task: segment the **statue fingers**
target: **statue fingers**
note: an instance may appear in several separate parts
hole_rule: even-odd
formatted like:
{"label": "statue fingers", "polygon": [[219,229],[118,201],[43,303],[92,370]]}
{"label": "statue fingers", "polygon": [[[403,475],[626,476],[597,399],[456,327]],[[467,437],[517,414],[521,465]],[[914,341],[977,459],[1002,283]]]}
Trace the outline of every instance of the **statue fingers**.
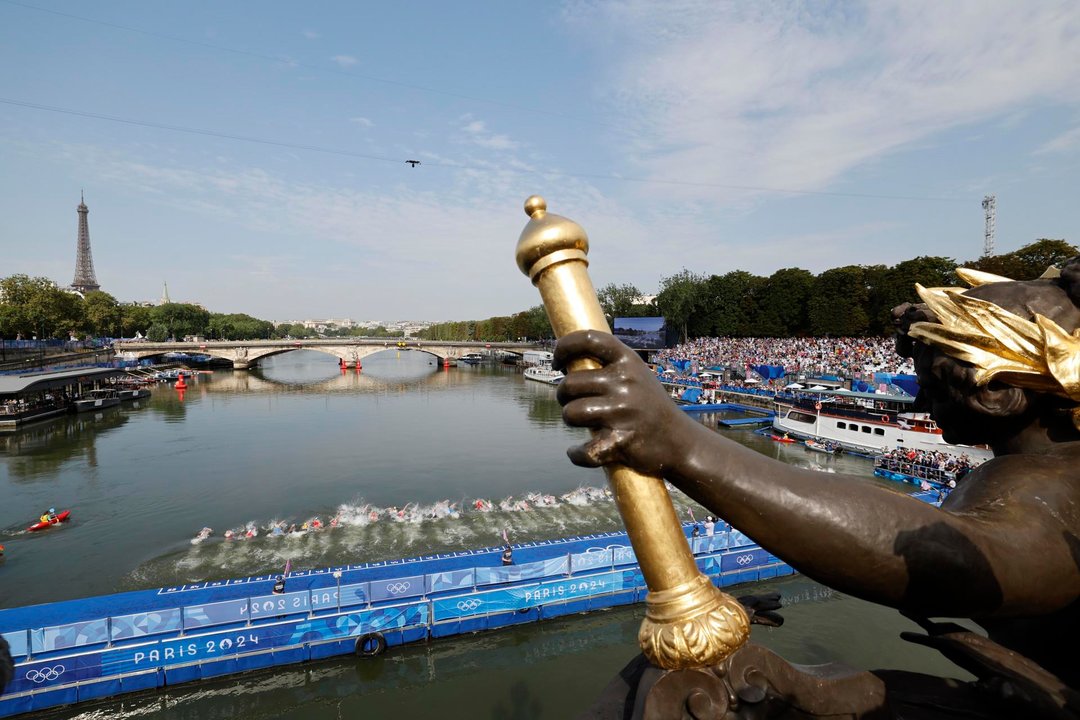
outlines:
{"label": "statue fingers", "polygon": [[625,352],[631,352],[621,342],[608,333],[592,330],[585,330],[570,333],[560,338],[555,348],[552,365],[554,369],[565,370],[570,361],[583,357],[590,357],[605,365],[610,364],[623,356]]}
{"label": "statue fingers", "polygon": [[556,396],[561,405],[565,406],[576,399],[602,396],[610,393],[613,383],[610,374],[602,370],[584,370],[573,372],[565,376],[556,388]]}
{"label": "statue fingers", "polygon": [[594,468],[614,463],[620,461],[620,452],[624,434],[618,431],[607,429],[597,432],[589,442],[568,449],[567,454],[573,464],[583,467]]}

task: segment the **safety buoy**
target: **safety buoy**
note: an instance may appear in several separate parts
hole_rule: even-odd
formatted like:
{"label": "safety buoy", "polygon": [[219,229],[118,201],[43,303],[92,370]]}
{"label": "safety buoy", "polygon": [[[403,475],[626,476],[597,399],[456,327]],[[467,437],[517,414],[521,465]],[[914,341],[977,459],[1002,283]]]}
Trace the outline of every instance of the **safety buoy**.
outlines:
{"label": "safety buoy", "polygon": [[382,634],[377,632],[365,634],[358,638],[355,648],[355,655],[363,657],[374,657],[382,654],[385,650],[387,646],[386,640]]}

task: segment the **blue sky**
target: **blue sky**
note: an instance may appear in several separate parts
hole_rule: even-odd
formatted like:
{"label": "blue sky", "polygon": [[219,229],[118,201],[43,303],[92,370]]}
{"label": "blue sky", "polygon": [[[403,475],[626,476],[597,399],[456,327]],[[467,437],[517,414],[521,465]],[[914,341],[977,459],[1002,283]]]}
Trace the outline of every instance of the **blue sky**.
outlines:
{"label": "blue sky", "polygon": [[526,220],[521,203],[533,192],[546,196],[550,210],[577,220],[590,234],[593,283],[632,283],[646,293],[683,268],[710,275],[741,269],[762,275],[796,265],[814,272],[845,264],[890,264],[923,254],[973,260],[983,252],[982,195],[997,194],[997,251],[1006,253],[1043,236],[1080,242],[1080,4],[1073,2],[726,3],[722,2],[181,3],[0,1],[0,276],[20,272],[69,283],[74,274],[78,192],[85,189],[98,280],[120,300],[157,299],[166,280],[173,299],[276,320],[334,316],[358,319],[467,319],[510,314],[538,304],[536,292],[514,266],[513,247]]}

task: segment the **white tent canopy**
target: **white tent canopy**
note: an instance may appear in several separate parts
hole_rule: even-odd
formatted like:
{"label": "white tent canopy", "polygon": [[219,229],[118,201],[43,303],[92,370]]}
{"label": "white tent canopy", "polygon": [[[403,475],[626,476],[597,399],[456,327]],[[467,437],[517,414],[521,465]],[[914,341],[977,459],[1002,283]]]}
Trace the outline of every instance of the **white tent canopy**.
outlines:
{"label": "white tent canopy", "polygon": [[802,389],[805,387],[804,386],[796,382],[797,383],[791,383],[785,386],[785,389]]}

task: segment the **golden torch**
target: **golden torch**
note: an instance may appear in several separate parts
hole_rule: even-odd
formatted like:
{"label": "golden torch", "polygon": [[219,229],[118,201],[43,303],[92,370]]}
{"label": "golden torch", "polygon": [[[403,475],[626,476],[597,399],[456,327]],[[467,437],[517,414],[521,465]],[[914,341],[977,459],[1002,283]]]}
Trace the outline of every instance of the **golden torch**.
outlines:
{"label": "golden torch", "polygon": [[[619,464],[604,467],[648,588],[646,617],[639,632],[639,643],[645,656],[656,666],[669,670],[704,667],[720,663],[746,642],[749,635],[749,618],[740,603],[714,586],[697,568],[662,479],[641,474]],[[516,249],[516,263],[539,290],[556,337],[580,330],[610,331],[587,271],[588,238],[583,228],[571,220],[548,212],[543,197],[533,196],[525,201],[525,213],[531,217],[521,234]],[[597,361],[584,358],[574,361],[569,370],[599,368]]]}

